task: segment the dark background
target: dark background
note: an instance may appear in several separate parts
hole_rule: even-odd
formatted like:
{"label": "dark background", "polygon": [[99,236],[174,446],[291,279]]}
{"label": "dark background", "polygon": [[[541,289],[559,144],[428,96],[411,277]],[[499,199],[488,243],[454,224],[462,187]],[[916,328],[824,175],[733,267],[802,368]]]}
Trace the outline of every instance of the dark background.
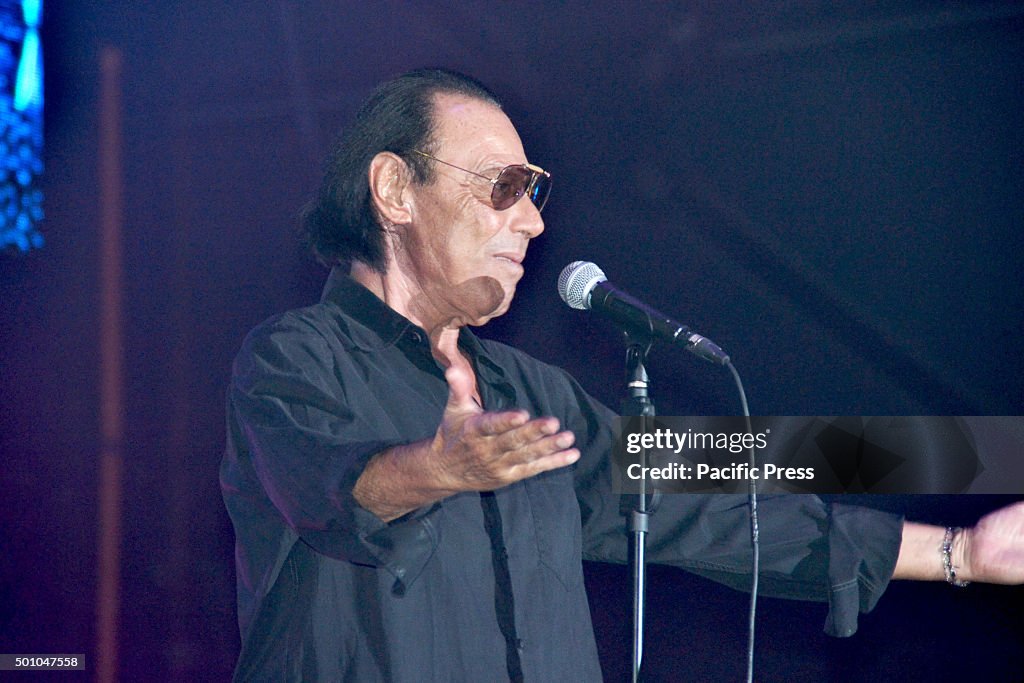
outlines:
{"label": "dark background", "polygon": [[[621,387],[622,344],[611,326],[563,306],[553,286],[568,261],[593,260],[617,283],[700,330],[730,352],[745,381],[754,414],[1022,414],[1021,398],[1024,5],[1012,2],[772,2],[658,3],[344,2],[282,0],[274,2],[46,2],[43,35],[47,73],[45,250],[0,256],[0,652],[91,653],[94,645],[99,428],[98,53],[106,45],[125,53],[125,225],[126,433],[120,667],[124,680],[225,680],[237,654],[231,529],[220,500],[217,473],[223,442],[223,394],[232,358],[247,330],[271,314],[317,298],[325,271],[303,252],[295,233],[297,211],[317,185],[327,147],[375,82],[415,66],[442,65],[471,72],[503,95],[532,160],[554,173],[554,191],[513,310],[481,331],[569,369],[597,396],[615,406]],[[761,680],[1019,680],[1024,670],[1024,600],[1021,588],[894,585],[852,640],[824,637],[824,606],[763,599],[757,653]],[[744,671],[746,597],[668,568],[653,568],[647,657],[656,680],[738,680]],[[649,359],[660,414],[734,414],[739,402],[726,372],[664,348]],[[628,577],[622,567],[588,566],[593,608],[608,680],[622,679],[628,659]],[[967,523],[1009,499],[962,496],[873,498],[860,501],[943,523]]]}

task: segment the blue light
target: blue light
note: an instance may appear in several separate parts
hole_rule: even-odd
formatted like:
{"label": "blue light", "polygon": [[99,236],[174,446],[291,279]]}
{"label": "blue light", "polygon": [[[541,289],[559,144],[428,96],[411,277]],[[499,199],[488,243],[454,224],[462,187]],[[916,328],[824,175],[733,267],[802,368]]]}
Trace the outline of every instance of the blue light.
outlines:
{"label": "blue light", "polygon": [[31,107],[41,109],[43,102],[42,85],[43,79],[41,50],[38,32],[38,24],[41,7],[41,0],[23,0],[22,7],[26,27],[21,56],[18,66],[13,106],[15,110],[24,111]]}
{"label": "blue light", "polygon": [[0,0],[0,250],[9,247],[22,251],[41,247],[45,241],[37,226],[42,219],[42,193],[38,187],[43,168],[43,68],[39,31],[42,9],[42,0],[24,0],[20,3],[9,0]]}

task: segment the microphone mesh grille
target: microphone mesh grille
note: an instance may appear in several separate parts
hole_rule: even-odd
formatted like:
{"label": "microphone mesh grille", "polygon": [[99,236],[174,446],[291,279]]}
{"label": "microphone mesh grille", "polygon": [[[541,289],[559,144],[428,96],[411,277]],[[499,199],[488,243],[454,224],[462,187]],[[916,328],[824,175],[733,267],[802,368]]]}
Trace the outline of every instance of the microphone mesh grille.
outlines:
{"label": "microphone mesh grille", "polygon": [[590,293],[595,285],[607,279],[603,271],[595,263],[580,261],[576,261],[569,264],[562,270],[558,280],[558,290],[561,297],[570,307],[581,310],[586,310],[590,308]]}

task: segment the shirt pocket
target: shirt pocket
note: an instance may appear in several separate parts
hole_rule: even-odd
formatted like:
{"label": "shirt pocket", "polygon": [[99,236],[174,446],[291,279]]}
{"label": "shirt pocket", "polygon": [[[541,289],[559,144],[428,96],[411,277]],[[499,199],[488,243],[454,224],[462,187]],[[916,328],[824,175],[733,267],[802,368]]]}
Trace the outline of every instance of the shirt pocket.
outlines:
{"label": "shirt pocket", "polygon": [[575,495],[571,467],[543,473],[526,482],[540,564],[552,572],[566,590],[578,586],[582,580],[581,557],[581,523],[579,506]]}

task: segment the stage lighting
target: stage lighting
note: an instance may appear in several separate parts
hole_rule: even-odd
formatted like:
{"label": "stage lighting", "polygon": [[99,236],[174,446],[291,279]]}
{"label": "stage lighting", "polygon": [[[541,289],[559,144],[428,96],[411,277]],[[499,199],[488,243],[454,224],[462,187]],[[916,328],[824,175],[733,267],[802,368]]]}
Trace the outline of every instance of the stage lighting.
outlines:
{"label": "stage lighting", "polygon": [[43,169],[43,69],[39,30],[42,8],[42,0],[0,0],[0,250],[14,249],[22,252],[41,247],[44,241],[38,226],[43,217],[40,179]]}

